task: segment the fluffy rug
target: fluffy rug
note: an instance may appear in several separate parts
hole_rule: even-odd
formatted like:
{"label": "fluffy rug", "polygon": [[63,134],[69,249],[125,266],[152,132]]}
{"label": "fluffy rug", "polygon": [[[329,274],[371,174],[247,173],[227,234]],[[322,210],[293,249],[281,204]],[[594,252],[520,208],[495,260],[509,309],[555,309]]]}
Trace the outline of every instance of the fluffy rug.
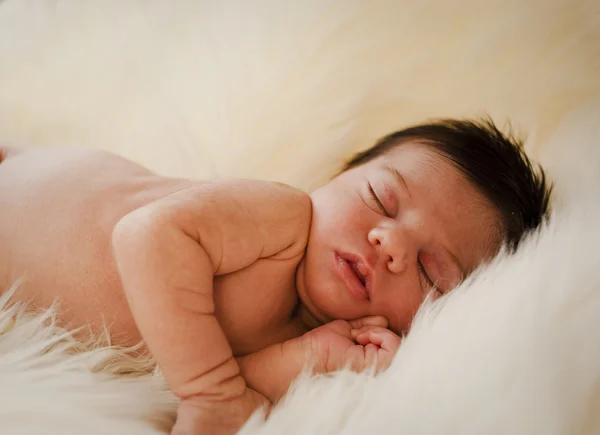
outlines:
{"label": "fluffy rug", "polygon": [[[475,2],[348,1],[147,1],[5,0],[0,3],[0,138],[5,141],[50,146],[66,144],[107,149],[137,160],[165,174],[192,177],[248,176],[275,179],[309,189],[324,180],[345,156],[391,130],[428,117],[477,115],[486,110],[498,120],[512,119],[518,130],[529,132],[528,149],[548,167],[556,181],[555,212],[548,226],[530,237],[515,256],[499,256],[447,297],[423,308],[389,371],[377,377],[342,372],[333,376],[301,379],[265,423],[259,414],[241,431],[245,434],[351,434],[355,433],[452,434],[600,434],[600,345],[596,336],[600,326],[600,197],[597,186],[600,181],[600,6],[594,1]],[[53,325],[52,312],[27,314],[23,307],[11,306],[7,294],[0,303],[0,432],[14,434],[163,434],[172,422],[176,402],[147,363],[130,359],[126,353],[89,343],[78,343]]]}

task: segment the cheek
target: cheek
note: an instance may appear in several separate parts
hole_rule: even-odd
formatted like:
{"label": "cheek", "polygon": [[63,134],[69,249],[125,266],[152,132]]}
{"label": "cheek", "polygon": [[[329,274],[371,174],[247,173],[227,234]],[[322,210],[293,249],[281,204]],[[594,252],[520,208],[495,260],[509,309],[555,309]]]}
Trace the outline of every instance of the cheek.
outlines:
{"label": "cheek", "polygon": [[318,232],[322,236],[326,237],[334,234],[338,235],[347,236],[360,232],[368,228],[369,215],[369,211],[366,207],[355,194],[345,192],[335,197],[321,198],[314,202],[314,218],[312,231]]}
{"label": "cheek", "polygon": [[385,295],[387,296],[385,300],[382,304],[382,313],[380,313],[389,319],[391,329],[398,333],[407,332],[417,311],[424,299],[420,291],[418,292],[407,292]]}

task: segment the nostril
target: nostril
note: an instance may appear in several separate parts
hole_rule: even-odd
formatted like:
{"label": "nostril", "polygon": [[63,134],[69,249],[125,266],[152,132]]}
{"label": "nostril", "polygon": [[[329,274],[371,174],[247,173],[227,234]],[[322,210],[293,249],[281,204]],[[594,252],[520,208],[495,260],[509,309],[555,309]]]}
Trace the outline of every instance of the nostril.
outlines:
{"label": "nostril", "polygon": [[375,246],[380,246],[381,244],[381,240],[379,236],[373,231],[368,234],[367,238],[370,244],[374,245]]}
{"label": "nostril", "polygon": [[393,273],[400,273],[405,270],[406,266],[406,260],[404,257],[398,256],[388,256],[388,260],[387,265],[388,270]]}

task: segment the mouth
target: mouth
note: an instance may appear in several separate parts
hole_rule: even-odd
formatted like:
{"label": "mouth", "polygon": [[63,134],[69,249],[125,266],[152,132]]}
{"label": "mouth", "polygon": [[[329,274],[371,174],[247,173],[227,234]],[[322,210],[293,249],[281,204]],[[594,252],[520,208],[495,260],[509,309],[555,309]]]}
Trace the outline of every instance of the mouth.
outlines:
{"label": "mouth", "polygon": [[356,298],[362,300],[370,300],[369,277],[369,269],[361,260],[361,259],[351,254],[341,253],[342,254],[335,253],[335,267],[336,271],[348,289],[350,294]]}
{"label": "mouth", "polygon": [[360,271],[358,268],[357,263],[353,262],[348,262],[353,271],[357,276],[363,286],[366,286],[366,280],[364,276]]}

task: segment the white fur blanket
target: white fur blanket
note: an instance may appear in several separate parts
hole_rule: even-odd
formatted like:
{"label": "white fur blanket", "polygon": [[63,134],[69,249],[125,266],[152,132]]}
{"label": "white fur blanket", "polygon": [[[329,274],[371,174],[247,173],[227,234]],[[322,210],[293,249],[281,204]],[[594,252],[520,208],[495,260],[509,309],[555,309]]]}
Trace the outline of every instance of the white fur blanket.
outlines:
{"label": "white fur blanket", "polygon": [[[0,140],[49,146],[65,143],[113,150],[168,174],[195,177],[235,175],[279,179],[308,189],[324,179],[340,158],[386,132],[426,117],[471,115],[486,110],[499,119],[509,117],[531,134],[527,146],[550,168],[557,181],[555,212],[550,224],[523,244],[516,256],[498,258],[449,296],[423,309],[389,371],[377,377],[343,372],[329,377],[301,380],[264,425],[258,415],[242,431],[246,434],[561,434],[600,434],[600,307],[600,194],[600,81],[600,7],[596,1],[485,2],[401,1],[226,1],[108,0],[101,2],[34,0],[0,1]],[[52,314],[28,315],[2,298],[0,314],[0,434],[162,434],[171,424],[176,403],[159,376],[139,375],[148,369],[112,349],[89,350],[52,325]]]}

